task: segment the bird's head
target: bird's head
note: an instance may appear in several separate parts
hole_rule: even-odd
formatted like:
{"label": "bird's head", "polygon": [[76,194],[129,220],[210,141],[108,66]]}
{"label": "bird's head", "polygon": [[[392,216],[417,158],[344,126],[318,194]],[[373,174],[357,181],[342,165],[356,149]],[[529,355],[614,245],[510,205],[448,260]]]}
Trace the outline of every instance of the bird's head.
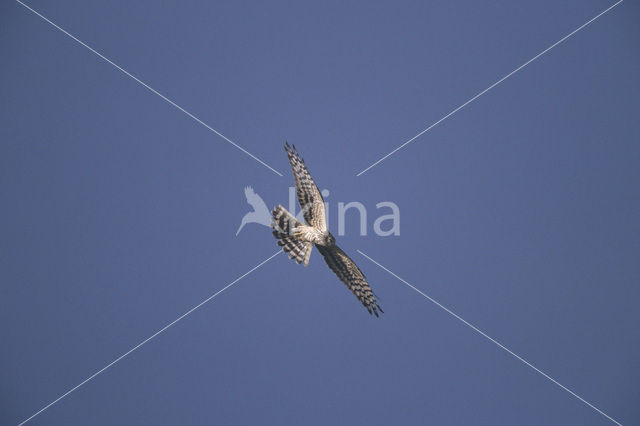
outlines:
{"label": "bird's head", "polygon": [[335,241],[335,237],[329,232],[328,231],[325,237],[325,245],[330,246],[330,245],[334,245],[336,240]]}

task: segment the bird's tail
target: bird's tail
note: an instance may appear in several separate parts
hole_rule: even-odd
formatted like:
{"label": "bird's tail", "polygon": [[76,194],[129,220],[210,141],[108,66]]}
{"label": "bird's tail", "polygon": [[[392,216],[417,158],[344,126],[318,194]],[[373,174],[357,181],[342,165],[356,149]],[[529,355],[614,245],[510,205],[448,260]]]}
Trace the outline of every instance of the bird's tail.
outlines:
{"label": "bird's tail", "polygon": [[289,258],[294,259],[299,264],[304,262],[304,266],[308,266],[310,256],[313,246],[312,242],[305,242],[297,240],[292,234],[292,230],[296,227],[303,224],[299,221],[280,204],[272,212],[272,218],[271,227],[274,229],[273,234],[277,240],[277,244],[282,247],[284,252],[289,253]]}

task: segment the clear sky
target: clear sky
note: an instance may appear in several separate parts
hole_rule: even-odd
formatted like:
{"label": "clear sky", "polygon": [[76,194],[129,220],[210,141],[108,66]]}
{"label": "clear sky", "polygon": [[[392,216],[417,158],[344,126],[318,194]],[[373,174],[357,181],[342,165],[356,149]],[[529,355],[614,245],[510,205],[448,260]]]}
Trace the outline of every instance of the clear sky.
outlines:
{"label": "clear sky", "polygon": [[[0,5],[0,194],[0,338],[0,424],[19,423],[277,251],[268,228],[250,223],[236,236],[241,217],[250,210],[242,189],[250,184],[269,206],[288,203],[288,189],[293,181],[282,145],[287,140],[297,145],[321,190],[327,188],[330,215],[336,216],[338,202],[359,201],[369,208],[368,236],[359,236],[357,216],[351,213],[338,244],[350,254],[367,276],[386,314],[371,318],[314,252],[306,269],[281,254],[32,420],[33,425],[194,424],[381,424],[592,425],[613,423],[360,255],[359,249],[623,424],[640,424],[640,286],[640,199],[638,195],[640,148],[640,6],[627,0],[365,174],[356,174],[614,3],[610,1],[249,2],[31,1],[26,3],[282,173],[281,178],[14,1]],[[372,231],[380,201],[394,201],[401,210],[401,236],[377,237]]]}

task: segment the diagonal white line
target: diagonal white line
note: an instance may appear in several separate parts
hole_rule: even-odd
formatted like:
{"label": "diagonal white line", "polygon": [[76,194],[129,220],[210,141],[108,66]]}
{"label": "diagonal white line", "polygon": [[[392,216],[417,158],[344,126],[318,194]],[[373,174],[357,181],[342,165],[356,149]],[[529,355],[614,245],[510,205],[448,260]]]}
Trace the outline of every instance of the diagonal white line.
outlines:
{"label": "diagonal white line", "polygon": [[254,271],[259,268],[282,252],[281,249],[277,252],[254,267],[247,272],[236,279],[183,314],[179,317],[168,324],[108,364],[60,396],[20,423],[19,426],[28,422],[58,402],[108,369],[171,327],[229,288]]}
{"label": "diagonal white line", "polygon": [[470,328],[496,345],[544,377],[599,413],[617,425],[622,426],[619,422],[614,419],[574,392],[517,354],[484,332],[449,309],[408,282],[361,251],[356,250],[363,256],[424,297]]}
{"label": "diagonal white line", "polygon": [[450,112],[434,123],[381,158],[357,174],[359,176],[366,172],[424,134],[477,99],[510,77],[540,57],[572,36],[621,3],[624,0],[620,0],[609,7],[576,29],[545,49],[532,58],[521,65],[514,70],[497,81],[467,101]]}
{"label": "diagonal white line", "polygon": [[273,168],[257,157],[197,117],[173,101],[144,82],[91,47],[32,8],[19,0],[15,1],[30,11],[72,39],[105,61],[156,95],[200,124],[226,141],[244,153],[252,158],[278,175],[283,176],[280,172]]}

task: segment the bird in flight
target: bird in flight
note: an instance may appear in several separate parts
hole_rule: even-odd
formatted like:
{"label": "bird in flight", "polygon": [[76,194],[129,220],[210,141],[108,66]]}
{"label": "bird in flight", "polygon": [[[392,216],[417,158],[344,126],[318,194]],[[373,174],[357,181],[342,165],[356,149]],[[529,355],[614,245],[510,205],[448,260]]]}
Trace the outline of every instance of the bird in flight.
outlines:
{"label": "bird in flight", "polygon": [[281,205],[276,206],[272,212],[271,226],[278,245],[282,247],[284,252],[289,253],[289,258],[308,266],[312,249],[315,245],[324,258],[328,266],[337,276],[353,293],[369,312],[378,317],[378,311],[383,312],[378,303],[375,296],[364,275],[352,259],[341,249],[335,243],[335,238],[329,231],[327,227],[324,201],[306,166],[304,161],[295,148],[286,143],[285,147],[292,170],[296,187],[296,193],[306,224],[299,221]]}

